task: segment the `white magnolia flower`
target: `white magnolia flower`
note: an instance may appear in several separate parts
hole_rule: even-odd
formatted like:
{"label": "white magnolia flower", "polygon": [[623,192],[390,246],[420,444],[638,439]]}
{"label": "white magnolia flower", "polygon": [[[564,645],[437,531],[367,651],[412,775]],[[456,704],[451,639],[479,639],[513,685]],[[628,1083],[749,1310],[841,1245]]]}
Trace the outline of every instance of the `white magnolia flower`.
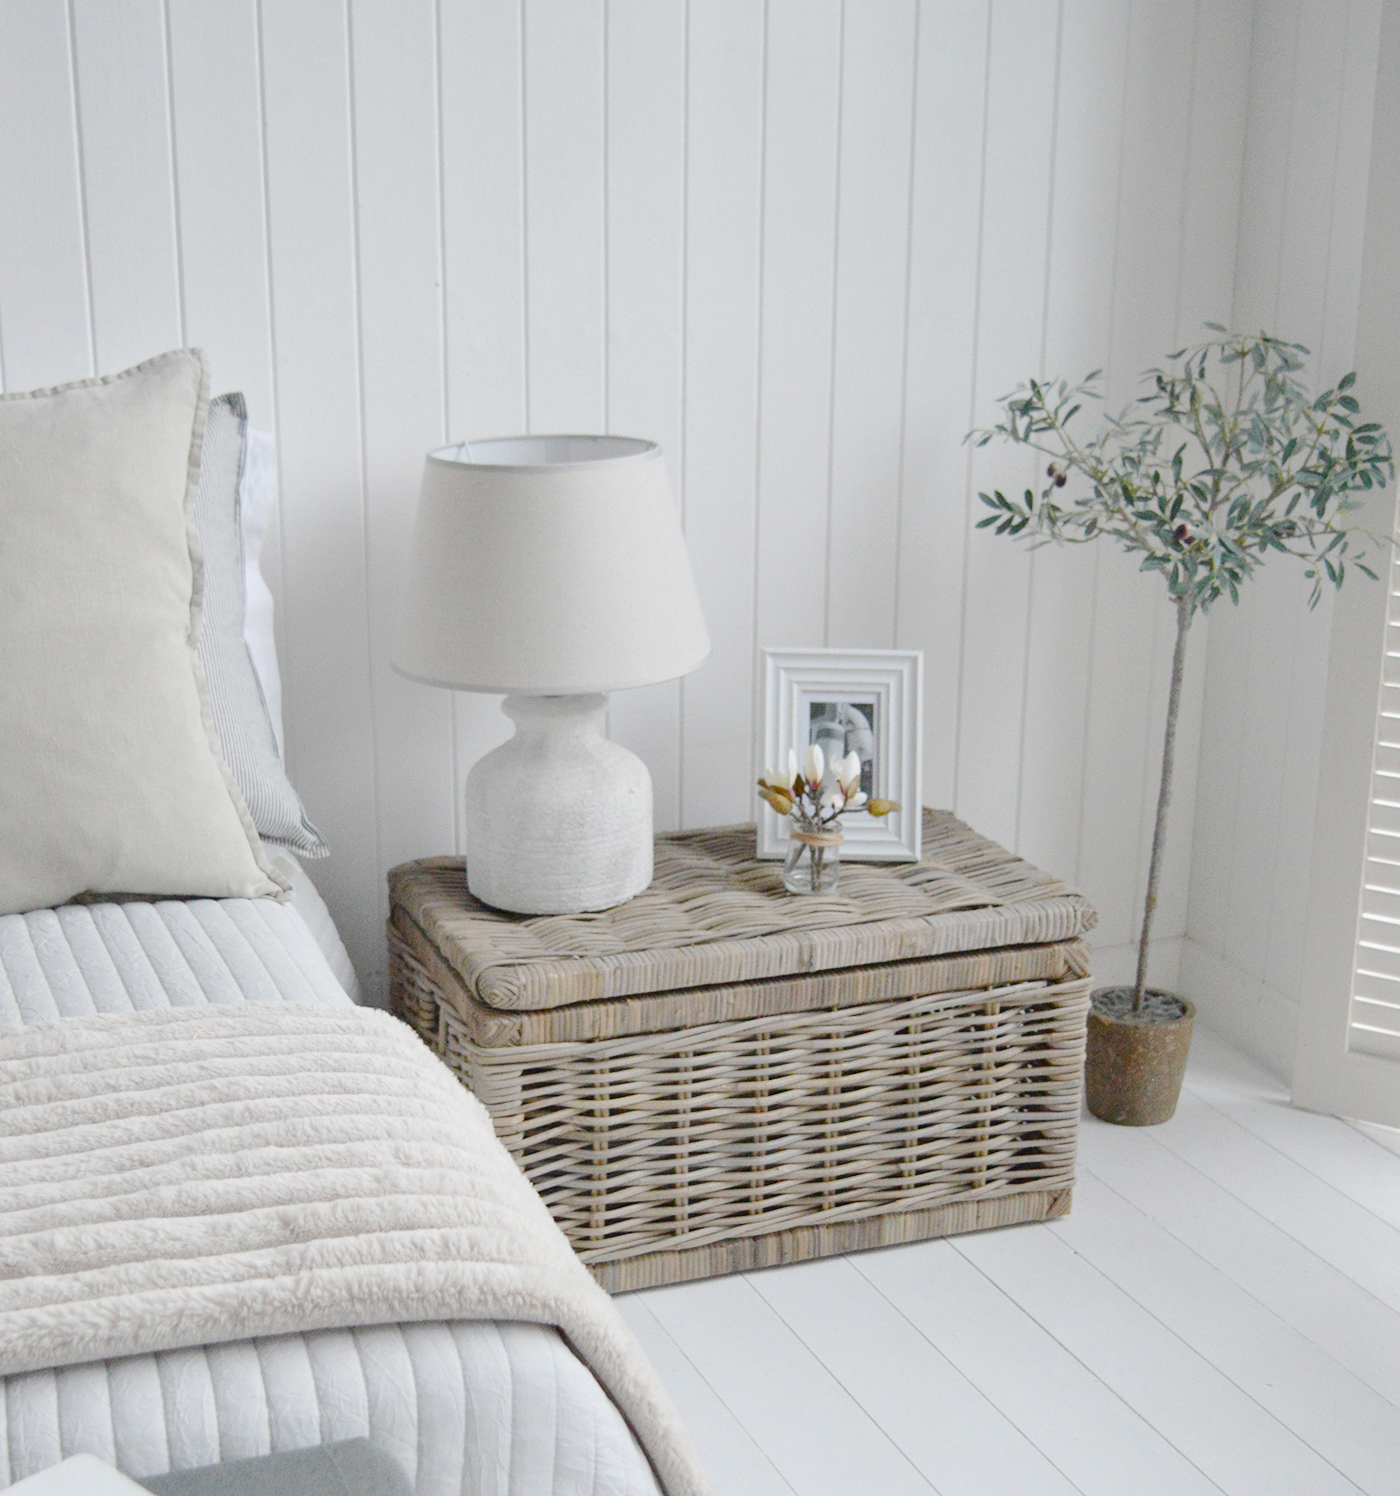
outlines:
{"label": "white magnolia flower", "polygon": [[836,809],[842,808],[845,803],[845,798],[840,788],[834,787],[824,792],[820,800],[820,805],[823,810]]}
{"label": "white magnolia flower", "polygon": [[863,806],[866,802],[868,797],[862,792],[858,791],[848,797],[845,808],[849,810],[856,810]]}
{"label": "white magnolia flower", "polygon": [[839,763],[836,767],[837,780],[848,797],[859,783],[861,775],[861,761],[856,751],[851,751]]}
{"label": "white magnolia flower", "polygon": [[798,775],[798,761],[795,749],[789,747],[788,754],[788,766],[787,783],[790,785],[795,781]]}
{"label": "white magnolia flower", "polygon": [[804,766],[804,774],[809,783],[820,784],[825,776],[825,760],[823,752],[820,746],[814,743],[808,748]]}

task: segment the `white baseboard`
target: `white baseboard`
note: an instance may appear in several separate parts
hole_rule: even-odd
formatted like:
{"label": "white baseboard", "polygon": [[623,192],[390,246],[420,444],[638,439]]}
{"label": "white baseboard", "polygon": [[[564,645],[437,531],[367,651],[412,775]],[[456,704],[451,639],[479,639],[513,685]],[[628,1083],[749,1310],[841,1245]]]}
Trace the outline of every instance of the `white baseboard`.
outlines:
{"label": "white baseboard", "polygon": [[1179,985],[1176,990],[1197,1004],[1200,1020],[1233,1041],[1255,1061],[1286,1082],[1291,1082],[1299,1005],[1258,978],[1212,952],[1187,936],[1181,944]]}

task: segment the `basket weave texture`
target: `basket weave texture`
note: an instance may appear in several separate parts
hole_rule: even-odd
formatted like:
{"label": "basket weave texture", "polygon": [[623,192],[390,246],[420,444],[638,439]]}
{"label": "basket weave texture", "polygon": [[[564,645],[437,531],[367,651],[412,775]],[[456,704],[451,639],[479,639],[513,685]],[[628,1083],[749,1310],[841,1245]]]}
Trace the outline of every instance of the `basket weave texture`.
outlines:
{"label": "basket weave texture", "polygon": [[601,913],[566,916],[522,916],[494,910],[469,895],[461,858],[430,859],[394,869],[389,876],[391,897],[449,959],[468,993],[489,1006],[515,1011],[555,1007],[636,993],[651,993],[962,951],[1072,939],[1093,927],[1095,912],[1081,895],[972,831],[948,812],[924,811],[923,859],[902,864],[847,863],[836,894],[792,896],[783,891],[780,864],[756,860],[753,825],[663,834],[656,839],[654,883],[629,903]]}
{"label": "basket weave texture", "polygon": [[1078,937],[1095,918],[1082,897],[940,813],[926,813],[924,863],[844,868],[837,897],[783,895],[775,866],[753,860],[753,827],[670,834],[657,839],[658,883],[631,904],[595,917],[520,917],[490,911],[466,895],[461,860],[431,859],[391,873],[391,1002],[476,1094],[566,1235],[606,1288],[625,1289],[1064,1213],[1073,1181],[1089,988],[1087,948]]}

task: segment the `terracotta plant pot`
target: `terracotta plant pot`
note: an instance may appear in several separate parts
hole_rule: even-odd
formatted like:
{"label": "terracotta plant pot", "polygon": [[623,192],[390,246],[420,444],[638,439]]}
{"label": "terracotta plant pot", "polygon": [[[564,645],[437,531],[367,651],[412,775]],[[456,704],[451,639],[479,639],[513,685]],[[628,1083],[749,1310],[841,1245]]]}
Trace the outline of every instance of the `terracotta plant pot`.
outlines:
{"label": "terracotta plant pot", "polygon": [[1088,1025],[1085,1077],[1089,1110],[1098,1118],[1122,1126],[1151,1126],[1170,1120],[1176,1110],[1196,1012],[1194,1004],[1174,994],[1148,988],[1141,1013],[1132,1013],[1132,987],[1102,988],[1092,993]]}

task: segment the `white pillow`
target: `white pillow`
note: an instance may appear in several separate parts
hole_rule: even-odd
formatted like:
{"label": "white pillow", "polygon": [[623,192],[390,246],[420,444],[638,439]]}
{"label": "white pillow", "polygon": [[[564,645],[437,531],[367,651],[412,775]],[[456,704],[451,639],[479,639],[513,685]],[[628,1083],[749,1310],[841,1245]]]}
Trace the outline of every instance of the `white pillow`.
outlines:
{"label": "white pillow", "polygon": [[0,853],[0,914],[48,907],[84,894],[249,897],[283,893],[287,883],[272,870],[232,776],[220,757],[194,648],[198,628],[202,572],[191,520],[207,406],[207,377],[202,353],[180,349],[120,374],[24,394],[0,396]]}
{"label": "white pillow", "polygon": [[196,653],[205,674],[218,742],[261,837],[306,857],[323,857],[329,851],[286,776],[276,734],[246,638],[247,572],[241,517],[241,478],[246,466],[246,409],[242,394],[225,394],[209,404],[194,517],[204,560],[204,606]]}
{"label": "white pillow", "polygon": [[248,426],[243,472],[240,488],[240,504],[246,583],[244,637],[260,682],[280,754],[285,757],[280,676],[274,636],[274,600],[260,568],[260,554],[277,505],[277,473],[273,436]]}

